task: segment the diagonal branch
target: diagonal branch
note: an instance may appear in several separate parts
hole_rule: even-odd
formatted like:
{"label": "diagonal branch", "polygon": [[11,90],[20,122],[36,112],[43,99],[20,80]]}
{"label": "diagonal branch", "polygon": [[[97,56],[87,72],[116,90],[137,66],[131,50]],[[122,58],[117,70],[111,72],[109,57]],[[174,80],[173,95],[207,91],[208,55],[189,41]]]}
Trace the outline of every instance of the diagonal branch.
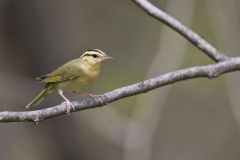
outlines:
{"label": "diagonal branch", "polygon": [[[233,58],[216,64],[201,66],[193,67],[172,72],[167,73],[154,78],[123,87],[98,96],[101,99],[102,103],[91,98],[87,98],[80,101],[72,102],[78,112],[79,111],[99,107],[103,106],[103,104],[107,104],[123,98],[132,96],[147,92],[154,89],[171,84],[176,82],[183,81],[188,79],[203,78],[208,78],[210,79],[215,78],[225,73],[240,70],[240,57],[236,57],[238,58]],[[21,122],[28,121],[37,123],[37,122],[58,116],[65,114],[67,110],[63,104],[48,108],[32,111],[16,112],[12,112],[8,111],[0,112],[0,122]]]}
{"label": "diagonal branch", "polygon": [[133,2],[134,2],[145,11],[146,11],[146,13],[160,21],[167,25],[180,34],[205,53],[212,59],[216,62],[218,62],[223,61],[228,59],[228,57],[223,54],[210,44],[189,28],[180,23],[180,22],[171,16],[166,13],[162,11],[158,8],[146,0],[133,0]]}

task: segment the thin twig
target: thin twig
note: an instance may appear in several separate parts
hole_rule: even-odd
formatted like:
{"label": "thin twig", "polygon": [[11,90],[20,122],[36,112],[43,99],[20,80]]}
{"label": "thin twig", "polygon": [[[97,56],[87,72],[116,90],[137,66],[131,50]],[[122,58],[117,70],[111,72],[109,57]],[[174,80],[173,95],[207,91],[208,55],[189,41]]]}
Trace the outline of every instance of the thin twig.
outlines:
{"label": "thin twig", "polygon": [[205,53],[212,59],[216,62],[218,62],[223,61],[228,59],[228,57],[223,54],[214,47],[200,36],[194,32],[189,28],[185,26],[178,21],[174,18],[161,10],[148,1],[146,0],[133,0],[133,2],[134,2],[143,9],[146,13],[155,18],[163,23],[167,25],[174,30],[183,36],[193,44]]}
{"label": "thin twig", "polygon": [[[234,58],[215,64],[203,66],[193,67],[172,72],[167,73],[154,78],[150,79],[117,89],[107,93],[98,96],[102,102],[96,100],[92,98],[88,98],[81,100],[83,101],[78,101],[72,102],[76,109],[78,111],[104,106],[103,104],[107,104],[123,98],[147,92],[154,89],[171,84],[177,82],[189,79],[193,79],[203,77],[212,79],[217,77],[224,73],[233,71],[240,70],[240,57]],[[28,121],[37,123],[37,122],[58,116],[62,115],[66,113],[67,109],[63,104],[48,108],[32,111],[16,112],[12,112],[8,111],[0,112],[0,122],[21,122]]]}

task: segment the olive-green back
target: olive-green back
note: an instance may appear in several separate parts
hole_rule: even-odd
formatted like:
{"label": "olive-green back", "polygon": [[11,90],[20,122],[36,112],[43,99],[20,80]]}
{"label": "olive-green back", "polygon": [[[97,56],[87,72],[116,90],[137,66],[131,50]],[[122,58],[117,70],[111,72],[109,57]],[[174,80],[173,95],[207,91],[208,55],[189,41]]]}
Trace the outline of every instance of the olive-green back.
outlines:
{"label": "olive-green back", "polygon": [[79,76],[83,73],[83,65],[80,59],[75,59],[73,60],[68,62],[58,68],[49,74],[46,75],[41,77],[35,78],[45,83],[55,83],[70,80],[75,78]]}

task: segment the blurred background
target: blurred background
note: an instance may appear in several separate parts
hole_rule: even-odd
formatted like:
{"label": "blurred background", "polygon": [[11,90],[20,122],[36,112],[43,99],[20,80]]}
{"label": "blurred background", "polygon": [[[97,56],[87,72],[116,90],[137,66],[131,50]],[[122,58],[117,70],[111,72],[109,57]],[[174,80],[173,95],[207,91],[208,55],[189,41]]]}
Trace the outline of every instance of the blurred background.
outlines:
{"label": "blurred background", "polygon": [[[123,99],[110,104],[105,107],[88,110],[71,114],[71,116],[62,116],[41,122],[37,125],[30,123],[0,123],[0,160],[24,160],[28,159],[41,160],[67,160],[77,159],[92,160],[96,159],[113,160],[176,160],[240,160],[240,136],[239,129],[240,125],[239,86],[240,75],[236,72],[225,75],[213,80],[199,79],[181,82],[140,95]],[[177,69],[213,63],[205,54],[199,51],[176,33],[158,21],[150,17],[130,0],[24,0],[0,0],[0,110],[25,111],[25,106],[44,86],[33,79],[50,72],[57,67],[70,60],[78,57],[87,49],[98,48],[113,56],[114,60],[103,64],[101,75],[94,84],[86,88],[86,91],[95,94],[99,94]],[[193,0],[151,0],[154,4],[194,30],[221,51],[230,56],[238,56],[239,52],[240,30],[240,0],[205,0],[201,1]],[[59,104],[62,100],[57,94],[49,97],[36,109],[52,106]],[[79,94],[67,94],[73,100],[78,100],[82,98]]]}

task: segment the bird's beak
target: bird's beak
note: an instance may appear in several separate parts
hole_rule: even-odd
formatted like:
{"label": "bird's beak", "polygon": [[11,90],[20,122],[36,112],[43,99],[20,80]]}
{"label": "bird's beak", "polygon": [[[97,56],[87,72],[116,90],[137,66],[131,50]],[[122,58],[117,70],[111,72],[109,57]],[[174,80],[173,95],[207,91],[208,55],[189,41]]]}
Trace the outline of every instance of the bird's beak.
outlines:
{"label": "bird's beak", "polygon": [[113,57],[106,55],[100,58],[102,59],[100,60],[104,61],[108,60],[113,59]]}

